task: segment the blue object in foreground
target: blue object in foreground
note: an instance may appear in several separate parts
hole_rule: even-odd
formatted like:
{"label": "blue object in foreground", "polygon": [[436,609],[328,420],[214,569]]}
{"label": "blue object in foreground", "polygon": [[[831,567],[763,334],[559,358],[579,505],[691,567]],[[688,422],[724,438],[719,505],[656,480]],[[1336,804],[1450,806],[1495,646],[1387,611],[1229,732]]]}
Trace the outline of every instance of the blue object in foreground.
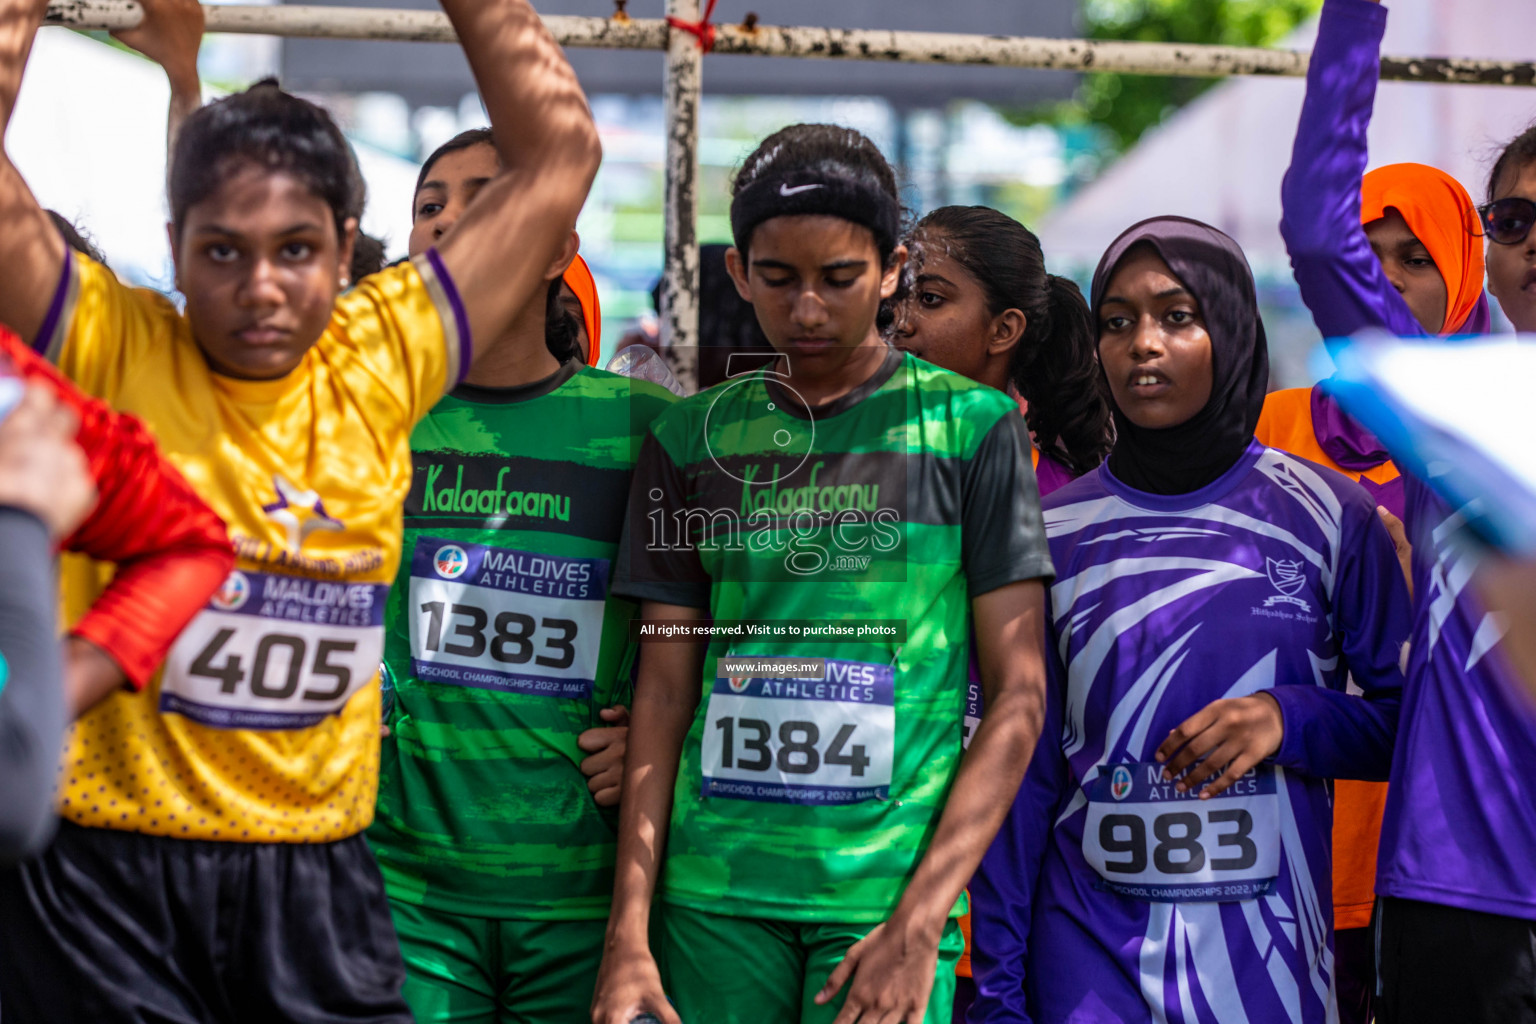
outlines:
{"label": "blue object in foreground", "polygon": [[1536,346],[1529,339],[1487,338],[1462,341],[1408,341],[1373,333],[1329,346],[1338,371],[1327,386],[1345,409],[1378,436],[1399,466],[1417,476],[1463,517],[1466,526],[1487,543],[1513,554],[1536,556],[1536,445],[1536,404],[1530,401],[1529,382],[1536,371]]}

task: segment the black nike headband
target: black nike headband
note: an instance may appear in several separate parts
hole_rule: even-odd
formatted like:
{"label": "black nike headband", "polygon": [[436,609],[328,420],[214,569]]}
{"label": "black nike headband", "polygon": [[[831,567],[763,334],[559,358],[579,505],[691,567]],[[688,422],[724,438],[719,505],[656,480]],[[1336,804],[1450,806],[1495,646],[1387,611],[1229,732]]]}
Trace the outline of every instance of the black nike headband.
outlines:
{"label": "black nike headband", "polygon": [[731,207],[731,224],[736,248],[746,254],[754,229],[763,222],[776,217],[798,215],[828,215],[863,225],[874,234],[877,246],[883,258],[894,249],[899,235],[900,207],[896,200],[876,184],[842,176],[829,176],[801,168],[781,174],[771,174],[750,184],[734,196]]}

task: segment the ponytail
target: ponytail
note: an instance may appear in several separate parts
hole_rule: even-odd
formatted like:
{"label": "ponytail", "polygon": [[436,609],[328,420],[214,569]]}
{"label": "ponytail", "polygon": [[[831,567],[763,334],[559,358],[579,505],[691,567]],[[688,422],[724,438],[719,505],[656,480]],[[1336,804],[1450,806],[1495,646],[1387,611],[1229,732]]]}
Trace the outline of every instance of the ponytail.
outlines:
{"label": "ponytail", "polygon": [[1091,312],[1078,286],[1068,278],[1048,274],[1044,315],[1032,315],[1009,366],[1009,379],[1028,403],[1026,419],[1041,451],[1064,463],[1076,476],[1094,469],[1107,457],[1113,442],[1112,412],[1096,356],[1097,334]]}

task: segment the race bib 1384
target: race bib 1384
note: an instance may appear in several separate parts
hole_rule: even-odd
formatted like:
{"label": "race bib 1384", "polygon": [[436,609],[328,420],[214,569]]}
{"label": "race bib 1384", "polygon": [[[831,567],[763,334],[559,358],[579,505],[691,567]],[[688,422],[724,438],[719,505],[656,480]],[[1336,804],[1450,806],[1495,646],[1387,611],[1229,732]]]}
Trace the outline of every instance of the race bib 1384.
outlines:
{"label": "race bib 1384", "polygon": [[702,748],[703,796],[813,805],[847,804],[888,797],[894,754],[895,715],[892,666],[825,659],[826,673],[823,679],[717,678],[709,697]]}

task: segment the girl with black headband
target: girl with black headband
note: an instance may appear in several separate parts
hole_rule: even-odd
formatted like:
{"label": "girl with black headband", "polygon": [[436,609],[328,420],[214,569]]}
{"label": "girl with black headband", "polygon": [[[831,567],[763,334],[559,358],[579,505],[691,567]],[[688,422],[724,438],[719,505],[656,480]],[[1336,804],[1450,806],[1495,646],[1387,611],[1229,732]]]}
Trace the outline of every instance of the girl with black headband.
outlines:
{"label": "girl with black headband", "polygon": [[[653,424],[641,453],[613,592],[642,600],[642,619],[684,630],[682,642],[643,645],[627,759],[614,898],[594,1013],[597,1024],[624,1024],[643,1010],[669,1021],[770,1024],[950,1021],[964,887],[1011,804],[1044,712],[1043,580],[1050,576],[1025,424],[1008,396],[885,346],[875,325],[881,301],[894,292],[903,261],[895,177],[877,149],[857,131],[801,124],[774,134],[748,159],[733,188],[731,274],[779,356],[676,405]],[[961,761],[967,626],[974,622],[988,712]],[[657,887],[664,906],[653,930],[649,915]]]}
{"label": "girl with black headband", "polygon": [[[1099,355],[1113,402],[1117,441],[1105,465],[1058,490],[1043,504],[1057,568],[1048,621],[1051,679],[1045,735],[1010,817],[972,886],[976,896],[974,965],[980,990],[972,1021],[1328,1021],[1332,1008],[1329,779],[1387,777],[1402,683],[1397,661],[1409,629],[1408,596],[1391,541],[1366,491],[1341,475],[1260,445],[1252,439],[1267,385],[1267,351],[1250,269],[1233,240],[1200,222],[1169,217],[1136,224],[1109,247],[1092,281]],[[1344,692],[1349,675],[1365,696]]]}

